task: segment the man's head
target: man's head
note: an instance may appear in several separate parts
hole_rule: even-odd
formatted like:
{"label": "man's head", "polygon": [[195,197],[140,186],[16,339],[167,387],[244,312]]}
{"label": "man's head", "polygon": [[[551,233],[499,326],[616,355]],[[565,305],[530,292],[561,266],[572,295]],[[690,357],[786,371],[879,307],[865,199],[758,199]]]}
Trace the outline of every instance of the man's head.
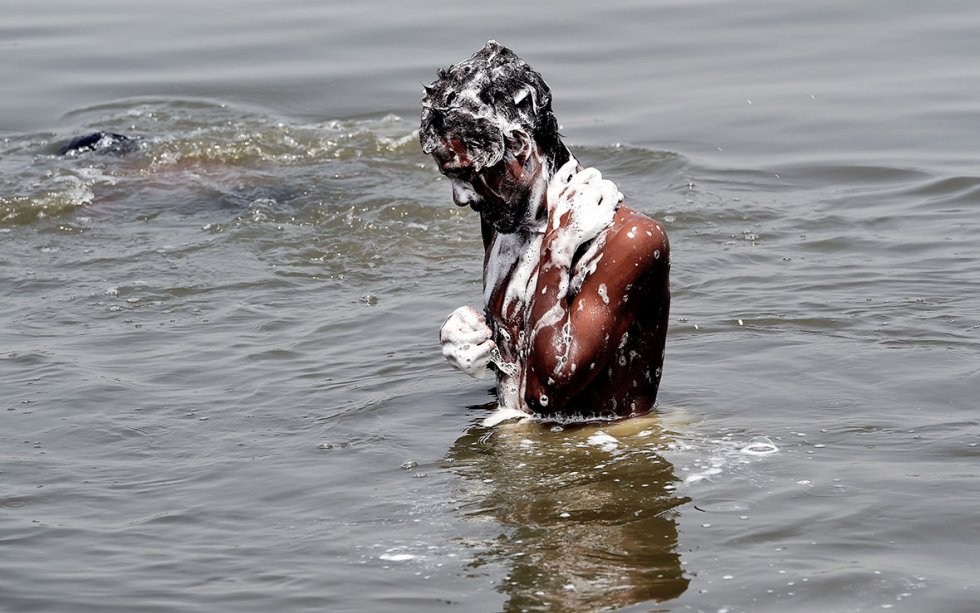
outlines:
{"label": "man's head", "polygon": [[526,156],[533,155],[543,168],[537,169],[546,175],[569,160],[569,153],[560,139],[557,121],[552,111],[550,90],[539,74],[510,50],[491,40],[469,59],[438,72],[438,79],[426,87],[422,105],[420,139],[423,151],[435,157],[444,173],[454,179],[454,198],[459,205],[472,204],[478,211],[483,200],[499,194],[512,206],[514,198],[495,188],[494,183],[513,189],[514,179],[524,173]]}
{"label": "man's head", "polygon": [[455,137],[465,143],[477,170],[494,165],[502,159],[507,137],[517,130],[533,139],[542,150],[553,167],[558,167],[567,160],[567,151],[560,140],[557,121],[553,113],[550,89],[538,73],[512,51],[494,41],[489,41],[483,48],[467,60],[438,71],[438,78],[425,88],[425,94],[421,101],[423,107],[420,132],[420,140],[424,153],[431,153],[448,137]]}

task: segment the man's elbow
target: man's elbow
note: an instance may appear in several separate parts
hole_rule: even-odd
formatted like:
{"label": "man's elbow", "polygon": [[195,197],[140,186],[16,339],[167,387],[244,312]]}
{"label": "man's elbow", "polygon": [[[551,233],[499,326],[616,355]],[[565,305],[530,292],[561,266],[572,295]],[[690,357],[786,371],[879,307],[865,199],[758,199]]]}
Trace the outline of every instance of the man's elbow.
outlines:
{"label": "man's elbow", "polygon": [[563,368],[561,359],[542,360],[529,369],[525,387],[524,400],[527,405],[533,412],[542,413],[552,413],[559,412],[563,406],[571,401],[578,390],[577,379],[573,368]]}

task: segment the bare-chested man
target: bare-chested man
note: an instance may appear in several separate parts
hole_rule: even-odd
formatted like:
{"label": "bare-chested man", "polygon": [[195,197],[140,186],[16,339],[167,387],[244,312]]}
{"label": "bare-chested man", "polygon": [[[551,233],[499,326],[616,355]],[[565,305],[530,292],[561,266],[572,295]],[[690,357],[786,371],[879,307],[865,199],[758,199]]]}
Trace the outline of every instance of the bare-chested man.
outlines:
{"label": "bare-chested man", "polygon": [[541,76],[510,50],[492,41],[468,60],[439,71],[439,78],[425,89],[420,134],[423,151],[432,155],[451,183],[455,204],[470,207],[480,214],[484,247],[483,312],[463,306],[450,315],[441,330],[442,351],[452,365],[479,379],[490,365],[496,371],[498,400],[502,408],[552,417],[627,417],[652,410],[661,377],[670,298],[668,280],[670,257],[667,235],[661,224],[623,205],[623,195],[594,168],[582,168],[562,142],[552,108],[550,91]]}

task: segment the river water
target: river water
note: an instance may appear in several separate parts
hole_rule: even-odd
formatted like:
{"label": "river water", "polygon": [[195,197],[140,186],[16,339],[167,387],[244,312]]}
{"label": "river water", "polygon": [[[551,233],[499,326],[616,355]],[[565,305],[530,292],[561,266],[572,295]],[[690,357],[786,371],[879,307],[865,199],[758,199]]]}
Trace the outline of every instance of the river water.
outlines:
{"label": "river water", "polygon": [[[980,178],[976,136],[980,131],[980,11],[973,2],[612,1],[552,8],[508,0],[495,3],[253,1],[140,3],[5,0],[0,31],[0,593],[2,611],[677,611],[975,611],[979,599],[980,509]],[[417,145],[418,98],[436,68],[466,58],[492,37],[517,50],[550,82],[563,132],[577,157],[616,181],[633,206],[666,223],[673,250],[671,325],[658,413],[628,422],[563,428],[539,423],[481,427],[494,404],[487,385],[452,371],[440,356],[436,332],[449,311],[480,300],[480,246],[476,214],[452,206],[449,187]],[[54,155],[69,138],[98,129],[142,138],[128,155]]]}

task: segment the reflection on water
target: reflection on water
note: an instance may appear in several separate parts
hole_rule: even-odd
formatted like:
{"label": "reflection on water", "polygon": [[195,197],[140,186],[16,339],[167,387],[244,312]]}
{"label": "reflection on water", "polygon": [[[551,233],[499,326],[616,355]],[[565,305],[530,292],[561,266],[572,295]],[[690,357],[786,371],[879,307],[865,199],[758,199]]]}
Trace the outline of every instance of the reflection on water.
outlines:
{"label": "reflection on water", "polygon": [[676,507],[689,501],[674,494],[675,468],[661,455],[667,436],[656,415],[621,423],[562,427],[538,423],[505,424],[492,429],[475,426],[455,442],[447,458],[460,477],[458,496],[465,516],[473,520],[490,519],[507,528],[473,564],[506,563],[510,571],[496,589],[508,596],[506,610],[582,611],[676,598],[686,590],[689,580],[683,572],[677,546]]}

